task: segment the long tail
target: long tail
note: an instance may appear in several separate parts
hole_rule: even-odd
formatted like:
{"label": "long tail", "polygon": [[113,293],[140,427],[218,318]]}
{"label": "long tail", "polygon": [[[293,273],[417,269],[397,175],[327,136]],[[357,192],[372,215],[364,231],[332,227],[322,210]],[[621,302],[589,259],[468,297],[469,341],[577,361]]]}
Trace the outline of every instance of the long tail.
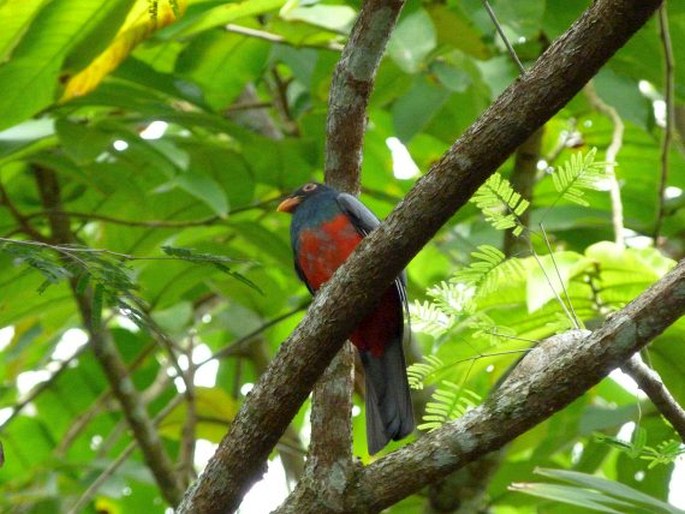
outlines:
{"label": "long tail", "polygon": [[369,351],[359,352],[365,373],[367,442],[369,454],[373,455],[385,447],[390,440],[400,440],[412,432],[414,428],[413,412],[406,372],[405,360],[402,347],[402,336],[393,339],[380,356],[376,357]]}

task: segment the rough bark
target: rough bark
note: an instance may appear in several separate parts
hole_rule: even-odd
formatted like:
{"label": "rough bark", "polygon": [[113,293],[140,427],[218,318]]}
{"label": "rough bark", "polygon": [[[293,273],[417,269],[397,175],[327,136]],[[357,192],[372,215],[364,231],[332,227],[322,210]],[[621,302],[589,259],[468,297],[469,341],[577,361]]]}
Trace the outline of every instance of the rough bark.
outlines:
{"label": "rough bark", "polygon": [[360,188],[359,171],[362,159],[362,142],[367,120],[366,110],[373,87],[377,68],[405,0],[366,0],[359,15],[334,73],[329,96],[329,112],[327,121],[326,176],[327,183],[341,190],[357,192]]}
{"label": "rough bark", "polygon": [[[349,259],[320,291],[302,322],[282,346],[267,372],[252,391],[205,471],[186,495],[178,513],[218,513],[234,511],[249,487],[263,474],[269,453],[321,374],[353,328],[377,302],[380,295],[409,261],[503,161],[508,155],[570,100],[613,54],[645,23],[661,2],[657,0],[597,0],[540,58],[532,69],[503,93],[415,186],[381,226],[362,242]],[[411,446],[411,454],[401,450],[381,460],[361,476],[355,487],[365,487],[371,469],[397,462],[397,455],[404,455],[410,465],[392,470],[397,473],[417,478],[423,466],[411,467],[416,463],[449,449],[439,446],[449,442],[429,435]],[[484,433],[477,424],[474,433],[463,432],[466,441],[482,440],[493,449],[504,443],[504,436]],[[370,498],[373,507],[401,497],[396,491],[389,496]],[[468,416],[462,427],[466,428],[474,416]],[[567,384],[563,374],[554,379]],[[447,464],[454,462],[455,458],[447,458]],[[659,312],[668,318],[669,312]]]}

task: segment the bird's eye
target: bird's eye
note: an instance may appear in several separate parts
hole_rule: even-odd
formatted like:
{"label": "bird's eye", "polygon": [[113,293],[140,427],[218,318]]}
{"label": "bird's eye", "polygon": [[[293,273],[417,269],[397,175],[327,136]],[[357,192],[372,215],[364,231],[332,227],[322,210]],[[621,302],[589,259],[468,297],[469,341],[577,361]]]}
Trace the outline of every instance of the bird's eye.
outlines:
{"label": "bird's eye", "polygon": [[304,185],[303,187],[303,191],[305,192],[309,192],[313,191],[317,188],[317,184],[311,183]]}

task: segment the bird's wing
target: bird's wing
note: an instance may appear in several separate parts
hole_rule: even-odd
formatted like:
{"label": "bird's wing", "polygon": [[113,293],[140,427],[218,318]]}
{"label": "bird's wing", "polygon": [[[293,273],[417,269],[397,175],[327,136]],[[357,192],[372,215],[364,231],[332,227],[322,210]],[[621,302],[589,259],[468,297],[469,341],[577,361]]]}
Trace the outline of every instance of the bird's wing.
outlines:
{"label": "bird's wing", "polygon": [[305,285],[309,291],[312,296],[314,296],[316,292],[312,288],[309,283],[305,275],[298,262],[297,258],[295,258],[294,261],[294,266],[296,273],[298,277]]}
{"label": "bird's wing", "polygon": [[[347,193],[339,193],[336,199],[340,207],[351,219],[353,224],[362,235],[366,236],[372,231],[380,225],[379,219],[361,202],[355,197]],[[408,300],[406,292],[406,272],[404,271],[396,278],[395,283],[403,305],[408,313]]]}
{"label": "bird's wing", "polygon": [[340,193],[336,199],[341,209],[351,218],[352,222],[359,232],[364,236],[368,235],[369,233],[380,225],[380,221],[371,211],[354,196],[347,193]]}

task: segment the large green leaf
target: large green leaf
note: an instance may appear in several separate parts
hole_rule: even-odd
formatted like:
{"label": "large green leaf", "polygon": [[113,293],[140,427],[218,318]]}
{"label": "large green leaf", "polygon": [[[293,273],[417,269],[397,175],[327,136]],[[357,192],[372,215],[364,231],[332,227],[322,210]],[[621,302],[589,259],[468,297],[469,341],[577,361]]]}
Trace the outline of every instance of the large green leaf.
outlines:
{"label": "large green leaf", "polygon": [[[106,40],[98,35],[100,30],[111,25],[115,26],[123,20],[122,15],[132,0],[109,0],[103,4],[101,0],[65,0],[60,2],[50,2],[36,15],[28,29],[14,49],[11,60],[0,64],[0,89],[7,92],[0,97],[0,130],[22,121],[52,103],[59,84],[59,76],[65,59],[70,52],[79,49],[79,57],[74,62],[87,58],[93,48],[106,44]],[[92,38],[99,42],[94,46]]]}

